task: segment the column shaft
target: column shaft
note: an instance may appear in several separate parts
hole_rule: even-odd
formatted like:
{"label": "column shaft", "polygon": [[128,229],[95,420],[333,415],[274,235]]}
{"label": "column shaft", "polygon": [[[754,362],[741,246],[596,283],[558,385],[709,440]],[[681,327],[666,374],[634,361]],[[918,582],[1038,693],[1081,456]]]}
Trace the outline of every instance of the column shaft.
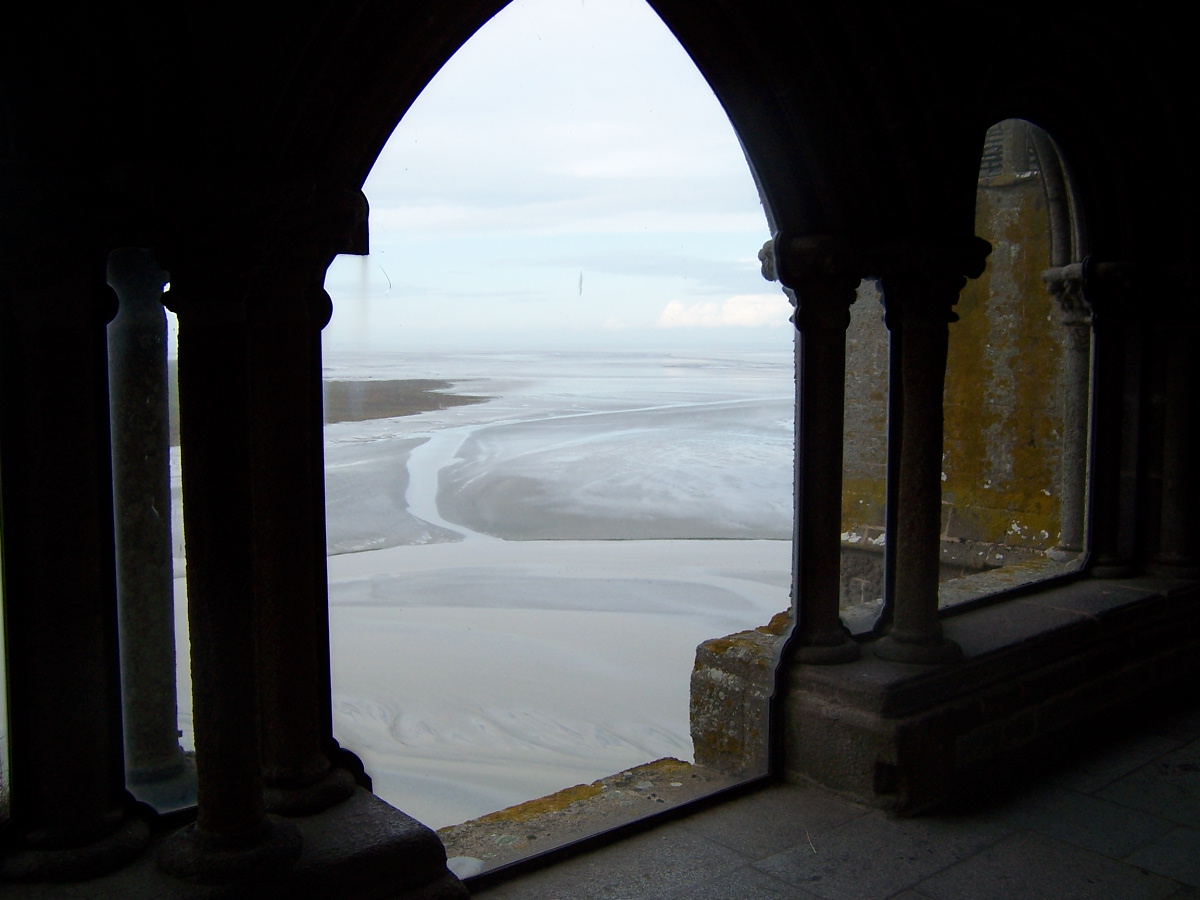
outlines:
{"label": "column shaft", "polygon": [[1050,553],[1054,558],[1071,559],[1083,553],[1087,515],[1087,481],[1090,438],[1091,355],[1092,334],[1090,309],[1082,295],[1082,268],[1078,263],[1044,271],[1043,278],[1058,307],[1063,334],[1062,389],[1063,418],[1059,484],[1059,533],[1056,545]]}
{"label": "column shaft", "polygon": [[181,300],[180,294],[191,289],[186,274],[176,272],[168,301],[179,316],[178,361],[181,453],[195,743],[198,780],[198,827],[202,832],[232,839],[251,839],[262,830],[264,819],[258,725],[254,607],[251,586],[252,513],[249,453],[249,401],[246,323],[241,305],[214,298]]}
{"label": "column shaft", "polygon": [[958,276],[902,276],[882,279],[889,327],[901,346],[900,384],[890,388],[899,391],[902,408],[898,442],[889,434],[889,455],[898,452],[895,525],[887,538],[887,553],[894,554],[895,574],[890,632],[875,645],[878,656],[903,662],[932,663],[953,661],[961,656],[961,650],[943,637],[938,615],[941,517],[941,476],[943,445],[943,401],[949,322],[957,318],[951,310],[966,279]]}
{"label": "column shaft", "polygon": [[37,266],[36,254],[14,254],[5,271],[21,277],[0,287],[0,478],[3,488],[4,596],[11,763],[11,841],[0,871],[9,878],[82,879],[121,865],[139,851],[148,837],[144,824],[131,825],[124,786],[107,383],[106,323],[115,311],[115,299],[103,280],[103,257],[88,253],[72,258],[69,248],[55,246]]}
{"label": "column shaft", "polygon": [[194,785],[189,788],[183,751],[179,744],[171,538],[167,337],[167,324],[160,297],[168,274],[158,268],[149,250],[125,248],[110,253],[107,276],[120,301],[119,313],[108,328],[118,592],[127,780],[137,793],[157,808],[181,808],[194,802]]}
{"label": "column shaft", "polygon": [[1165,362],[1165,399],[1162,466],[1163,488],[1160,514],[1159,545],[1153,567],[1155,571],[1187,578],[1200,578],[1200,551],[1191,526],[1196,508],[1200,503],[1200,472],[1196,469],[1200,456],[1200,428],[1195,427],[1200,418],[1200,392],[1190,354],[1196,343],[1200,322],[1193,305],[1195,277],[1190,270],[1171,272],[1165,290],[1174,288],[1183,295],[1169,306],[1164,316],[1168,324],[1163,355]]}
{"label": "column shaft", "polygon": [[1089,571],[1098,577],[1127,577],[1137,573],[1138,482],[1141,393],[1141,336],[1129,308],[1133,271],[1119,264],[1098,264],[1089,259],[1083,266],[1084,292],[1094,312],[1094,399],[1095,437],[1091,477],[1090,552]]}
{"label": "column shaft", "polygon": [[796,586],[798,661],[813,663],[839,663],[859,658],[859,646],[850,638],[840,618],[841,550],[841,510],[845,379],[845,334],[858,280],[855,276],[799,279],[794,285],[798,306],[794,319],[797,328],[796,535],[793,545]]}
{"label": "column shaft", "polygon": [[277,281],[265,287],[252,310],[252,403],[255,426],[252,448],[255,519],[254,587],[259,620],[262,745],[268,807],[287,816],[314,813],[346,798],[353,792],[354,780],[344,769],[332,768],[328,755],[332,739],[328,629],[328,599],[325,551],[322,386],[320,331],[329,318],[330,302],[320,284],[325,265],[306,266],[297,259],[280,266]]}
{"label": "column shaft", "polygon": [[159,866],[170,874],[196,881],[228,881],[289,864],[300,854],[301,840],[292,826],[266,818],[259,732],[258,638],[253,581],[253,514],[250,443],[251,439],[250,381],[244,291],[254,272],[240,266],[207,266],[172,265],[172,290],[164,297],[179,319],[178,356],[181,455],[198,806],[195,823],[172,836],[159,848]]}

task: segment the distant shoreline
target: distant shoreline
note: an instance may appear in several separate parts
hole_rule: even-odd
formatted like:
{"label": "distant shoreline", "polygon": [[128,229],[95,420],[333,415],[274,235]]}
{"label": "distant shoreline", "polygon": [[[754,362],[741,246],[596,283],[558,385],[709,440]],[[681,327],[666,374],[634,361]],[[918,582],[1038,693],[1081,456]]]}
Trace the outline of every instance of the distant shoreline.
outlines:
{"label": "distant shoreline", "polygon": [[[329,424],[406,416],[458,406],[482,403],[491,398],[486,396],[445,393],[454,386],[455,382],[437,379],[404,379],[400,380],[346,380],[324,381],[323,389],[324,423]],[[173,390],[170,414],[170,445],[179,446],[178,413]]]}

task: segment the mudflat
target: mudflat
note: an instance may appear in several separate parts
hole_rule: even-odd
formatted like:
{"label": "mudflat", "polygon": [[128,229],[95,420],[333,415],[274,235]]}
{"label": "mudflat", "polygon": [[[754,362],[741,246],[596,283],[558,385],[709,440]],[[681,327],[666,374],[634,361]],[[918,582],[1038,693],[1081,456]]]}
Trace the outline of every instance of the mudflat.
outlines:
{"label": "mudflat", "polygon": [[454,386],[452,381],[433,379],[406,379],[402,380],[324,381],[324,423],[352,422],[411,415],[418,413],[483,402],[488,397],[445,393]]}

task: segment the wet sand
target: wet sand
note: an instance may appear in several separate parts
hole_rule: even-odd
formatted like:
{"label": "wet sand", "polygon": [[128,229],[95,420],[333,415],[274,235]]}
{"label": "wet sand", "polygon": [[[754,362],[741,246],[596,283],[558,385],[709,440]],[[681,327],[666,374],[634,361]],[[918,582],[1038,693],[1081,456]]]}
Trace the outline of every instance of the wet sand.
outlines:
{"label": "wet sand", "polygon": [[[323,387],[324,422],[329,424],[414,415],[420,413],[485,402],[489,397],[445,393],[454,387],[454,382],[436,379],[403,379],[405,380],[325,381]],[[170,445],[179,446],[178,397],[174,379],[174,360],[171,364],[172,386],[170,404]]]}
{"label": "wet sand", "polygon": [[488,397],[445,393],[455,385],[450,381],[434,379],[404,379],[406,380],[324,381],[324,422],[329,424],[413,415],[418,413],[484,402]]}

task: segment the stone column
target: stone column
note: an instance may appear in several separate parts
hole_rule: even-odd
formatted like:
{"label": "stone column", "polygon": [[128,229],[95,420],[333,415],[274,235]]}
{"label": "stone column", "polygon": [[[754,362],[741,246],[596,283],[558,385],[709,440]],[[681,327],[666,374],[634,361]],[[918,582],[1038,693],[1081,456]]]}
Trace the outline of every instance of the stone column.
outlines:
{"label": "stone column", "polygon": [[262,744],[268,808],[283,815],[308,815],[348,798],[355,786],[349,771],[331,764],[332,736],[325,527],[321,331],[331,315],[331,305],[322,280],[335,251],[365,249],[366,200],[358,191],[318,198],[315,210],[299,211],[266,271],[250,306],[252,441],[251,445],[255,526],[254,587],[259,623]]}
{"label": "stone column", "polygon": [[893,381],[889,390],[898,392],[899,422],[889,421],[889,457],[898,454],[894,470],[897,474],[895,523],[887,538],[887,552],[894,557],[894,584],[889,632],[875,644],[875,653],[882,658],[909,663],[945,663],[961,659],[961,649],[943,636],[938,616],[938,589],[940,568],[941,488],[944,413],[943,402],[949,324],[958,318],[952,309],[967,278],[980,275],[989,245],[977,238],[961,251],[951,251],[940,258],[925,248],[890,247],[875,268],[882,272],[881,283],[893,345],[900,344],[899,384]]}
{"label": "stone column", "polygon": [[124,247],[110,253],[107,279],[120,300],[119,312],[108,328],[110,403],[112,423],[113,487],[116,522],[117,580],[127,781],[136,795],[163,813],[195,803],[195,776],[179,744],[171,538],[167,340],[166,316],[160,299],[168,274],[157,266],[150,250]]}
{"label": "stone column", "polygon": [[4,594],[11,775],[11,816],[0,852],[0,877],[16,880],[84,880],[121,866],[142,851],[150,836],[145,823],[132,815],[124,780],[109,432],[108,373],[105,330],[117,302],[104,280],[104,253],[56,234],[39,241],[36,237],[7,238],[0,257],[0,473],[3,506]]}
{"label": "stone column", "polygon": [[1130,307],[1138,274],[1130,264],[1102,263],[1090,258],[1082,264],[1083,292],[1093,311],[1094,343],[1094,440],[1091,472],[1090,553],[1088,572],[1098,577],[1128,577],[1137,573],[1138,478],[1141,418],[1141,337],[1139,324]]}
{"label": "stone column", "polygon": [[167,260],[173,279],[165,302],[179,318],[178,365],[184,516],[187,547],[188,600],[198,797],[197,821],[165,841],[159,852],[159,864],[168,873],[191,880],[220,882],[287,865],[300,854],[300,838],[292,825],[265,816],[259,730],[258,648],[252,561],[253,527],[250,384],[246,307],[248,285],[255,283],[255,266],[242,235],[234,234],[227,245],[208,245],[209,252],[191,242]]}
{"label": "stone column", "polygon": [[793,318],[797,331],[795,498],[796,533],[793,543],[795,582],[795,658],[800,662],[826,664],[852,661],[860,657],[859,647],[840,620],[841,518],[845,377],[845,334],[860,277],[852,251],[834,238],[786,238],[778,235],[774,241],[775,265],[780,281],[793,291],[797,308]]}
{"label": "stone column", "polygon": [[1043,273],[1043,279],[1058,306],[1064,334],[1064,355],[1062,373],[1063,430],[1060,460],[1059,534],[1057,543],[1049,555],[1061,559],[1072,559],[1083,553],[1087,515],[1087,481],[1090,434],[1091,347],[1092,341],[1091,310],[1083,295],[1082,264],[1049,269]]}
{"label": "stone column", "polygon": [[1166,313],[1167,325],[1162,352],[1165,362],[1165,410],[1162,445],[1162,471],[1163,483],[1159,530],[1159,546],[1151,567],[1154,572],[1184,578],[1200,578],[1200,543],[1196,538],[1193,522],[1200,503],[1200,427],[1200,388],[1197,383],[1193,353],[1200,335],[1200,318],[1195,309],[1196,277],[1193,267],[1173,267],[1166,270],[1162,292],[1170,292],[1171,302]]}

